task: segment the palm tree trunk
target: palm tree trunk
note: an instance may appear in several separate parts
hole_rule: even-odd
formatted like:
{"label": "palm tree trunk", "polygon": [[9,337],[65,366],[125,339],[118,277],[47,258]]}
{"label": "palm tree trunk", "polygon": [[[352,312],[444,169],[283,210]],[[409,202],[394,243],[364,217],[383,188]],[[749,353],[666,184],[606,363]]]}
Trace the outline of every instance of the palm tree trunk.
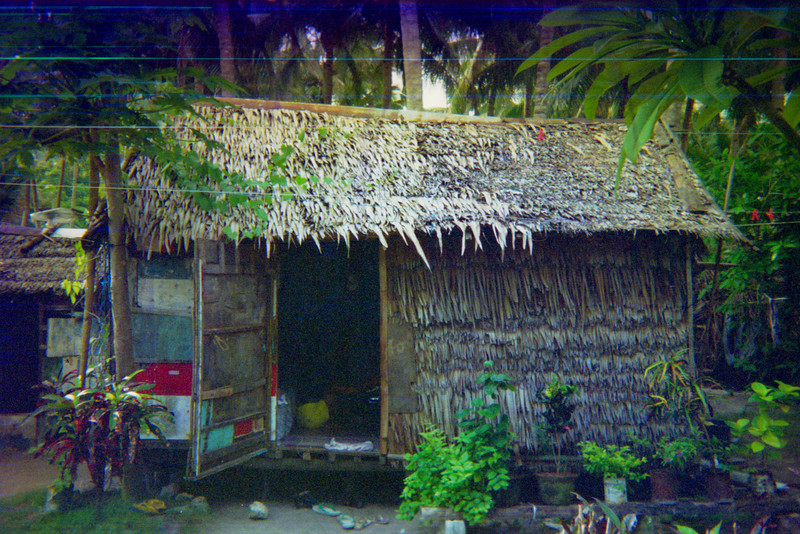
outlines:
{"label": "palm tree trunk", "polygon": [[[393,31],[386,15],[383,22],[384,28],[384,43],[382,73],[382,85],[383,89],[382,106],[385,110],[391,107],[392,89],[392,72],[394,53],[393,54],[395,40]],[[388,8],[387,1],[384,6]]]}
{"label": "palm tree trunk", "polygon": [[419,33],[418,12],[416,0],[400,0],[399,7],[403,50],[404,84],[407,108],[411,110],[423,110],[422,96],[421,43]]}
{"label": "palm tree trunk", "polygon": [[[230,13],[230,6],[228,0],[216,0],[215,5],[215,10],[216,26],[219,44],[220,60],[220,69],[222,77],[227,81],[233,84],[236,84],[236,73],[234,59],[234,48],[231,28]],[[222,90],[222,96],[234,96],[232,92],[224,88]]]}
{"label": "palm tree trunk", "polygon": [[70,205],[71,209],[75,209],[77,200],[77,190],[79,175],[79,165],[76,160],[73,165],[73,177],[72,182],[71,201]]}
{"label": "palm tree trunk", "polygon": [[526,76],[525,83],[525,93],[523,107],[523,117],[528,118],[533,115],[534,101],[534,78],[528,74],[527,75],[527,71],[523,74]]}
{"label": "palm tree trunk", "polygon": [[59,183],[57,192],[56,207],[61,207],[61,200],[65,174],[66,168],[66,157],[62,154],[62,158],[60,174]]}
{"label": "palm tree trunk", "polygon": [[330,57],[326,51],[326,57],[323,63],[323,78],[321,99],[323,104],[332,104],[333,80],[333,60],[331,56]]}
{"label": "palm tree trunk", "polygon": [[30,203],[30,185],[29,181],[23,183],[24,193],[24,203],[23,210],[21,216],[20,222],[20,226],[27,226],[31,210]]}
{"label": "palm tree trunk", "polygon": [[113,337],[113,345],[116,362],[116,372],[118,379],[131,374],[134,370],[132,348],[132,341],[130,307],[127,279],[127,253],[124,229],[124,193],[121,180],[120,164],[121,164],[116,135],[112,135],[109,142],[110,147],[106,153],[103,168],[103,175],[108,209],[109,239],[111,247],[110,259]]}
{"label": "palm tree trunk", "polygon": [[[775,109],[782,112],[784,108],[784,103],[786,88],[785,83],[786,79],[785,73],[773,79],[771,86],[772,104]],[[777,68],[786,69],[788,53],[786,47],[775,48],[774,55],[775,60],[773,65]],[[778,40],[789,39],[790,36],[788,31],[784,29],[780,29],[775,31],[775,38]]]}
{"label": "palm tree trunk", "polygon": [[[536,69],[535,94],[533,108],[533,116],[542,118],[545,117],[546,111],[544,104],[544,98],[548,90],[548,84],[547,77],[551,67],[550,59],[544,59],[537,64]],[[554,35],[554,27],[553,26],[542,27],[539,40],[539,48],[545,47],[552,42]]]}
{"label": "palm tree trunk", "polygon": [[757,111],[765,116],[770,123],[778,129],[790,145],[800,154],[800,133],[785,120],[781,111],[772,106],[771,95],[766,97],[762,96],[752,85],[748,83],[744,77],[726,64],[723,74],[723,82],[734,87],[741,93],[745,100]]}
{"label": "palm tree trunk", "polygon": [[320,39],[320,43],[323,49],[325,56],[322,65],[323,74],[322,87],[322,92],[321,96],[323,104],[332,104],[334,64],[334,60],[336,49],[333,32],[329,27],[321,31]]}

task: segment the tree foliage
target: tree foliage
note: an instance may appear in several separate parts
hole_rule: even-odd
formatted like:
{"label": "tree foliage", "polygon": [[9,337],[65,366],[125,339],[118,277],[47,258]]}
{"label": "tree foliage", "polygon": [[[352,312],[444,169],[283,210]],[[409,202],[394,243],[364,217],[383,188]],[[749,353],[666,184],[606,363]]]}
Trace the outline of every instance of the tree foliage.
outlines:
{"label": "tree foliage", "polygon": [[[121,377],[133,371],[124,227],[125,173],[129,163],[138,155],[149,156],[163,166],[177,159],[192,163],[186,157],[185,142],[207,140],[196,131],[193,139],[180,139],[169,125],[176,115],[195,112],[191,105],[203,97],[189,95],[174,83],[177,74],[170,51],[170,36],[159,31],[167,25],[166,13],[142,11],[137,18],[119,16],[115,8],[93,9],[80,7],[46,10],[32,7],[3,10],[4,31],[0,40],[0,49],[5,60],[0,67],[0,120],[8,133],[0,147],[0,160],[5,171],[13,173],[31,172],[35,164],[35,154],[40,152],[91,158],[102,171],[108,208],[111,249],[111,288],[114,307],[114,350]],[[193,71],[194,77],[214,87],[225,83]]]}
{"label": "tree foliage", "polygon": [[[797,354],[800,349],[800,314],[797,310],[800,302],[800,212],[800,161],[786,141],[771,125],[762,123],[755,126],[737,159],[729,203],[730,216],[751,243],[732,245],[723,248],[722,261],[731,267],[719,271],[721,296],[711,295],[710,286],[704,278],[699,280],[701,290],[698,299],[704,315],[717,313],[723,316],[717,323],[721,325],[716,338],[709,341],[707,350],[718,360],[728,359],[731,364],[745,372],[745,381],[779,376],[794,381],[800,380],[800,366],[797,362]],[[724,121],[700,131],[689,148],[688,154],[701,177],[716,198],[724,198],[731,165],[730,138],[738,134]]]}
{"label": "tree foliage", "polygon": [[[686,2],[670,1],[654,9],[633,3],[610,6],[602,4],[583,4],[559,9],[545,16],[540,25],[564,28],[576,28],[539,50],[519,67],[521,72],[554,55],[565,54],[551,70],[547,78],[564,84],[590,70],[594,77],[583,101],[583,112],[589,118],[594,118],[601,96],[623,85],[630,94],[623,114],[629,127],[622,146],[617,179],[626,160],[636,163],[638,153],[651,136],[656,123],[670,106],[688,98],[701,102],[705,108],[697,120],[701,125],[732,106],[735,99],[764,115],[800,154],[800,136],[795,128],[800,117],[799,93],[795,91],[790,94],[786,109],[782,112],[771,107],[767,82],[799,72],[800,64],[792,62],[756,72],[749,72],[744,61],[773,48],[781,47],[789,50],[792,57],[800,56],[800,44],[797,40],[797,13],[789,9],[760,9],[714,1],[691,6]],[[775,38],[775,30],[787,31],[783,39]]]}

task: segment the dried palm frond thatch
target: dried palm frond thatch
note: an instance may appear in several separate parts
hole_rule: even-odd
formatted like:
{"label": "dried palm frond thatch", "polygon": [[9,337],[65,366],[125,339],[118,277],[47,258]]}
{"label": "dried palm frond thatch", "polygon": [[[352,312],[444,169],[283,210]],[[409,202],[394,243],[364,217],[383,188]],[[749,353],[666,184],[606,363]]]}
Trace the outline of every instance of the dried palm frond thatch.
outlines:
{"label": "dried palm frond thatch", "polygon": [[[522,236],[522,246],[529,249],[535,233],[590,233],[647,230],[709,236],[741,237],[711,198],[665,130],[643,148],[638,166],[626,165],[617,191],[614,181],[625,125],[615,121],[524,121],[238,100],[233,107],[199,107],[205,120],[190,118],[176,124],[179,129],[195,128],[222,145],[226,150],[196,149],[227,170],[243,173],[247,180],[268,181],[270,159],[284,144],[295,148],[286,168],[290,177],[323,177],[331,179],[308,187],[290,186],[269,188],[261,219],[253,209],[238,206],[225,213],[203,211],[151,162],[143,159],[134,164],[128,214],[137,243],[153,248],[175,250],[198,238],[221,239],[226,226],[234,231],[252,229],[265,222],[261,237],[270,245],[274,240],[345,240],[371,235],[384,242],[387,235],[400,235],[421,253],[416,232],[440,235],[458,228],[464,249],[469,235],[478,249],[483,244],[481,228],[488,228],[501,247],[514,245],[509,236]],[[222,195],[219,184],[207,182],[207,190]],[[251,187],[245,194],[262,195],[264,190]]]}

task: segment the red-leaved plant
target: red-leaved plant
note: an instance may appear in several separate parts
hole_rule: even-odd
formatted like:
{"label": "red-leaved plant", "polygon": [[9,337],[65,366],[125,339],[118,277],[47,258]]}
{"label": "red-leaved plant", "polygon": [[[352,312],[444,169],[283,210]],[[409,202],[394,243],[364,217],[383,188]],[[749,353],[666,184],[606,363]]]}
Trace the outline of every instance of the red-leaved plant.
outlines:
{"label": "red-leaved plant", "polygon": [[118,382],[103,373],[98,366],[89,371],[86,382],[95,385],[82,389],[75,384],[78,372],[72,371],[61,378],[44,381],[40,386],[44,391],[40,405],[30,416],[44,415],[45,427],[43,438],[33,450],[34,457],[44,456],[61,466],[61,481],[67,487],[75,480],[78,466],[86,462],[92,482],[101,494],[104,488],[106,466],[110,466],[110,476],[121,477],[125,466],[135,462],[138,450],[140,429],[144,426],[154,435],[165,441],[162,431],[152,419],[163,418],[168,421],[173,418],[166,406],[155,397],[144,392],[153,385],[134,382],[138,371]]}

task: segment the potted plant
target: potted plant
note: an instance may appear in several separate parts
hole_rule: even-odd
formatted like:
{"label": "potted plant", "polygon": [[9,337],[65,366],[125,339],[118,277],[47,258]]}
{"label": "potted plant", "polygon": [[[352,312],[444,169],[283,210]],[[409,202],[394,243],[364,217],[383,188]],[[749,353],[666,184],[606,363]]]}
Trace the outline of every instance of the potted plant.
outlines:
{"label": "potted plant", "polygon": [[698,454],[698,441],[696,436],[684,436],[673,438],[663,436],[656,444],[653,457],[656,466],[650,472],[650,477],[652,500],[657,501],[673,501],[677,499],[680,486],[679,477],[685,473],[689,465],[693,463]]}
{"label": "potted plant", "polygon": [[701,470],[701,481],[707,498],[713,502],[730,502],[733,498],[733,487],[731,481],[730,466],[728,461],[732,448],[729,442],[721,440],[714,435],[699,441],[699,454],[706,460]]}
{"label": "potted plant", "polygon": [[784,438],[784,429],[790,424],[784,419],[779,418],[779,413],[787,413],[800,397],[800,387],[790,385],[776,380],[776,387],[771,387],[759,382],[751,383],[750,388],[753,392],[748,401],[757,405],[758,413],[753,419],[741,418],[734,422],[729,422],[733,433],[740,437],[748,435],[754,438],[743,447],[746,452],[760,456],[760,469],[750,474],[750,486],[754,493],[759,496],[768,493],[774,493],[775,489],[774,481],[771,475],[766,469],[766,463],[769,457],[780,457],[780,450],[786,446],[787,442]]}
{"label": "potted plant", "polygon": [[492,371],[492,362],[485,362],[486,371],[478,377],[478,383],[482,388],[485,396],[493,401],[488,403],[481,398],[473,399],[471,407],[456,413],[461,433],[449,443],[441,429],[431,426],[421,434],[423,440],[416,453],[406,455],[408,476],[405,478],[398,515],[400,519],[412,520],[423,507],[449,508],[470,524],[480,523],[494,504],[492,493],[505,489],[509,485],[508,464],[514,434],[510,431],[508,415],[500,413],[500,406],[497,402],[499,391],[516,390],[507,374]]}
{"label": "potted plant", "polygon": [[636,470],[646,463],[646,459],[633,454],[629,446],[606,445],[602,446],[590,441],[583,441],[578,444],[582,455],[585,469],[590,473],[604,477],[604,491],[605,501],[610,504],[618,504],[627,501],[627,481],[637,481],[647,478],[648,474]]}
{"label": "potted plant", "polygon": [[537,399],[544,404],[545,408],[544,416],[545,422],[541,427],[551,446],[555,463],[555,473],[538,473],[536,478],[539,488],[540,497],[545,504],[558,505],[571,503],[573,499],[573,494],[577,473],[564,473],[564,465],[562,451],[564,436],[569,430],[569,424],[576,406],[573,400],[578,390],[576,386],[564,383],[553,373],[550,382],[537,395]]}

